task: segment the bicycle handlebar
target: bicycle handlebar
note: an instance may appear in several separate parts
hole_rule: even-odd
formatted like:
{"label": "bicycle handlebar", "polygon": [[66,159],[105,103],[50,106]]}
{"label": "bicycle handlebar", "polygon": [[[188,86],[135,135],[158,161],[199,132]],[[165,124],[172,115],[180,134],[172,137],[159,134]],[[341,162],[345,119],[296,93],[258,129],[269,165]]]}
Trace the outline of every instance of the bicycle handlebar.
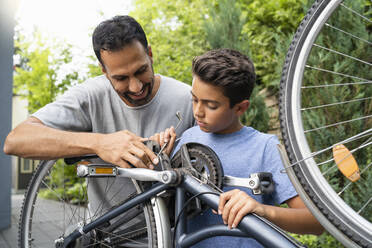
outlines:
{"label": "bicycle handlebar", "polygon": [[[278,227],[266,220],[254,214],[247,214],[242,220],[237,227],[239,229],[249,236],[253,238],[266,247],[281,248],[293,248],[304,247],[297,243],[296,243],[294,239],[287,235]],[[191,193],[195,195],[204,192],[215,192],[212,188],[207,185],[203,184],[196,180],[190,175],[185,175],[181,186]],[[218,209],[219,196],[211,194],[203,194],[199,196],[200,199],[216,210]]]}

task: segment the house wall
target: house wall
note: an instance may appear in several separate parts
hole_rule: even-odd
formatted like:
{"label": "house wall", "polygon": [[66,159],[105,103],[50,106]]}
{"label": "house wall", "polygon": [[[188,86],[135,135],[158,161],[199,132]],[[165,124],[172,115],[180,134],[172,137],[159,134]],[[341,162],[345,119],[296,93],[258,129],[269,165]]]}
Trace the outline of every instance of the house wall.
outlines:
{"label": "house wall", "polygon": [[4,140],[11,129],[12,91],[13,63],[13,45],[14,23],[15,1],[11,0],[0,0],[0,56],[0,114],[1,118],[0,125],[0,142],[1,147],[0,154],[0,167],[1,171],[0,176],[0,230],[10,226],[11,206],[11,157],[4,154],[3,149]]}
{"label": "house wall", "polygon": [[[37,162],[29,159],[19,158],[21,157],[12,156],[12,189],[13,193],[22,193],[27,187],[30,179],[31,179],[33,172],[37,165]],[[28,118],[27,100],[19,96],[14,95],[12,99],[12,128],[15,128],[19,124]]]}

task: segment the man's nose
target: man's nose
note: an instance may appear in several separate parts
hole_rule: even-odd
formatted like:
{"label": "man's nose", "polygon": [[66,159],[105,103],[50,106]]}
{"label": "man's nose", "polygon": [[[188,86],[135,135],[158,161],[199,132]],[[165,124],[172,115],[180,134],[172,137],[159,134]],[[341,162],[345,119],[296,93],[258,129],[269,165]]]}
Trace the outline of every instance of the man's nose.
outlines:
{"label": "man's nose", "polygon": [[129,89],[128,87],[129,92],[136,93],[140,92],[141,91],[143,87],[143,83],[141,81],[134,77],[132,77],[131,79],[130,77],[129,85]]}

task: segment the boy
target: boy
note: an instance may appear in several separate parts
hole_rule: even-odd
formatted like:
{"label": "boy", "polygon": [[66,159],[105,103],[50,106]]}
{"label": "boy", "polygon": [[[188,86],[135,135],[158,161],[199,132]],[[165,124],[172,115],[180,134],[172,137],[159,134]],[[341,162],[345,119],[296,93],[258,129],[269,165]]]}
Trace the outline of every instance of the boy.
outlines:
{"label": "boy", "polygon": [[[247,189],[235,189],[222,194],[219,203],[218,214],[222,216],[222,220],[230,228],[236,227],[242,218],[249,213],[256,213],[288,231],[302,234],[307,233],[320,234],[324,231],[322,227],[305,206],[293,187],[286,174],[279,172],[283,168],[277,147],[278,139],[273,135],[264,134],[250,127],[243,126],[240,121],[240,117],[249,107],[249,98],[253,90],[255,79],[254,67],[251,61],[245,56],[236,51],[228,49],[221,49],[208,52],[194,59],[192,64],[193,80],[191,91],[194,117],[198,125],[186,130],[183,134],[175,150],[179,149],[182,144],[192,142],[197,142],[211,147],[219,157],[226,175],[241,177],[249,177],[251,173],[262,172],[272,172],[276,192],[268,196],[254,195]],[[252,239],[232,237],[215,237],[198,243],[195,247],[238,247],[262,247],[259,243]],[[194,231],[202,226],[221,222],[221,218],[209,211],[190,220],[189,227],[190,231]],[[283,208],[274,206],[286,202],[290,208]],[[175,135],[171,127],[165,132]],[[156,139],[161,141],[160,134]]]}

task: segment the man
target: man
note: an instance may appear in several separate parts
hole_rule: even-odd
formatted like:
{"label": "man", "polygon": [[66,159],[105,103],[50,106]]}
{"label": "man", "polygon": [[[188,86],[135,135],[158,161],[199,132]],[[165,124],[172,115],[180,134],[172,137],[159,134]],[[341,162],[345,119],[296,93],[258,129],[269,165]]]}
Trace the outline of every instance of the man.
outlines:
{"label": "man", "polygon": [[[157,156],[141,142],[142,137],[148,137],[178,123],[175,113],[179,110],[183,120],[177,131],[178,135],[193,125],[192,109],[190,91],[190,86],[170,78],[154,74],[151,48],[148,44],[145,33],[137,21],[128,16],[117,16],[99,24],[93,34],[93,48],[98,59],[104,75],[89,79],[85,82],[72,88],[56,101],[45,106],[11,131],[5,142],[4,153],[34,159],[50,159],[91,154],[97,154],[102,160],[119,166],[129,168],[131,164],[136,167],[153,168],[158,162]],[[107,180],[101,178],[94,181],[89,188],[89,200],[95,202],[94,198],[108,202],[114,196],[121,199],[134,191],[131,181],[123,178],[117,178],[110,191],[116,193],[108,194],[105,190],[107,186]],[[169,144],[173,145],[174,139],[169,139]]]}
{"label": "man", "polygon": [[5,142],[4,153],[30,158],[49,159],[90,154],[96,154],[106,161],[124,167],[129,167],[129,163],[137,167],[150,167],[157,162],[156,155],[141,142],[141,137],[148,137],[155,133],[177,124],[176,112],[180,110],[183,120],[178,130],[178,134],[193,125],[192,110],[190,94],[190,87],[173,79],[158,75],[154,75],[151,47],[147,44],[145,33],[139,24],[132,18],[128,16],[117,16],[100,24],[93,33],[93,46],[104,75],[91,79],[71,89],[55,102],[49,104],[35,113],[29,118],[14,129],[8,136]]}

